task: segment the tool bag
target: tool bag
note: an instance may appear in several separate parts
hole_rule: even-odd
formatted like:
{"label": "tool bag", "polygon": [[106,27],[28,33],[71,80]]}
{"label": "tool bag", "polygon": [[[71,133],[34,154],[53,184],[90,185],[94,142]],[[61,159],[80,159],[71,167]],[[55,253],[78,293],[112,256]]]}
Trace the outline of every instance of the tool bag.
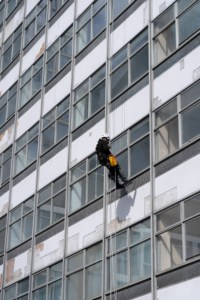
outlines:
{"label": "tool bag", "polygon": [[114,155],[110,155],[108,158],[110,163],[110,166],[113,167],[114,167],[118,164],[117,161],[116,157]]}

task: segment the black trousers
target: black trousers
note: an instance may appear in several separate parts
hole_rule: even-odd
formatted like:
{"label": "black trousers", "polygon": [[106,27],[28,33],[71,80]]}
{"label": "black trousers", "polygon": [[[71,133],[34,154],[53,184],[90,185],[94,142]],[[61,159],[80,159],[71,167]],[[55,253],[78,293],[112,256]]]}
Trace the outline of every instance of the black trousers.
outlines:
{"label": "black trousers", "polygon": [[119,178],[120,178],[122,182],[126,182],[127,180],[119,164],[118,164],[114,167],[109,166],[107,167],[109,171],[108,177],[115,182],[117,186],[120,185]]}

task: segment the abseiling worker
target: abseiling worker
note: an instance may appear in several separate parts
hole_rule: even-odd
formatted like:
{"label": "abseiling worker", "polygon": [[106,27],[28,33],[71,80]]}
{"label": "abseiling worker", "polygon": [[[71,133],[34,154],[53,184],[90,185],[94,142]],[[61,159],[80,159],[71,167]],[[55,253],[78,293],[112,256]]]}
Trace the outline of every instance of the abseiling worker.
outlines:
{"label": "abseiling worker", "polygon": [[[110,137],[108,133],[103,133],[96,146],[96,152],[98,159],[99,163],[103,166],[106,166],[109,172],[108,177],[116,183],[116,188],[119,189],[125,187],[125,184],[129,183],[128,182],[128,181],[123,173],[119,164],[115,156],[111,153],[110,149],[111,149],[110,141]],[[121,184],[119,181],[119,177],[123,183]]]}

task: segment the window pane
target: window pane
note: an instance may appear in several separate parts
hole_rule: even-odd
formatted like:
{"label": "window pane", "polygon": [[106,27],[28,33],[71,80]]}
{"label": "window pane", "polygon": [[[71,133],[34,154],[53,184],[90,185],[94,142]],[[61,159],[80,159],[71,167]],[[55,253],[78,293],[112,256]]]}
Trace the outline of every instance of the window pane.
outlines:
{"label": "window pane", "polygon": [[51,187],[50,185],[46,187],[41,191],[39,192],[38,197],[38,202],[39,204],[46,200],[50,198],[51,194]]}
{"label": "window pane", "polygon": [[29,286],[29,278],[26,279],[18,283],[17,295],[19,296],[20,295],[24,293],[28,292]]}
{"label": "window pane", "polygon": [[20,107],[21,107],[25,104],[31,99],[32,93],[31,81],[29,82],[21,89],[20,94]]}
{"label": "window pane", "polygon": [[174,152],[179,148],[178,131],[178,118],[175,118],[160,128],[156,132],[156,160],[159,160]]}
{"label": "window pane", "polygon": [[74,128],[78,127],[78,126],[86,120],[88,119],[88,96],[87,96],[84,98],[78,103],[74,106]]}
{"label": "window pane", "polygon": [[196,1],[194,0],[179,0],[177,1],[178,5],[178,12],[180,13],[184,10],[194,2]]}
{"label": "window pane", "polygon": [[20,34],[13,43],[13,49],[12,58],[13,58],[19,53],[21,46],[21,34]]}
{"label": "window pane", "polygon": [[4,163],[2,167],[2,176],[1,180],[3,184],[5,182],[10,178],[11,164],[11,159],[10,159]]}
{"label": "window pane", "polygon": [[[200,17],[200,2],[198,2],[195,4],[188,10],[180,16],[178,24],[179,36],[179,43],[181,43],[191,35],[200,29],[200,21],[199,23]],[[192,23],[191,21],[192,19]]]}
{"label": "window pane", "polygon": [[131,59],[131,81],[135,81],[145,74],[148,70],[148,45],[146,45],[146,46],[137,52]]}
{"label": "window pane", "polygon": [[56,132],[56,142],[57,142],[63,138],[68,135],[69,116],[69,113],[68,112],[66,113],[60,117],[57,121]]}
{"label": "window pane", "polygon": [[162,230],[174,224],[175,224],[180,221],[180,209],[179,205],[174,207],[173,207],[164,211],[157,215],[157,230]]}
{"label": "window pane", "polygon": [[91,75],[91,88],[98,84],[104,77],[105,79],[105,75],[106,69],[105,71],[105,66],[104,66],[98,70],[92,77]]}
{"label": "window pane", "polygon": [[158,271],[162,271],[178,265],[182,264],[182,233],[181,226],[179,226],[169,231],[162,234],[158,237],[157,244],[157,253],[158,257],[157,266]]}
{"label": "window pane", "polygon": [[16,95],[13,96],[13,97],[9,99],[8,104],[8,110],[7,114],[8,118],[15,113],[16,103]]}
{"label": "window pane", "polygon": [[53,198],[53,211],[52,222],[56,222],[64,217],[65,213],[65,193],[66,193],[64,190],[63,192],[59,194]]}
{"label": "window pane", "polygon": [[125,151],[119,155],[118,154],[117,159],[119,163],[120,168],[120,172],[124,174],[126,178],[127,176],[128,178],[128,151],[129,150]]}
{"label": "window pane", "polygon": [[130,243],[133,244],[131,245],[136,244],[148,238],[150,238],[151,231],[150,226],[150,219],[149,219],[139,223],[139,224],[132,227],[131,226],[130,233]]}
{"label": "window pane", "polygon": [[131,55],[132,54],[138,50],[140,48],[146,43],[147,43],[148,39],[148,31],[147,29],[145,30],[141,33],[132,41],[130,47],[131,51]]}
{"label": "window pane", "polygon": [[131,127],[130,134],[130,142],[134,142],[138,140],[138,139],[142,137],[149,132],[149,118],[145,118],[144,120],[140,122],[132,128]]}
{"label": "window pane", "polygon": [[49,60],[47,64],[46,73],[46,80],[47,82],[58,72],[59,68],[59,57],[57,53],[56,55]]}
{"label": "window pane", "polygon": [[24,202],[23,207],[23,214],[25,214],[32,210],[33,210],[34,206],[34,197],[32,197],[32,198]]}
{"label": "window pane", "polygon": [[33,219],[33,213],[28,214],[25,218],[24,216],[23,220],[22,235],[22,241],[24,241],[32,236]]}
{"label": "window pane", "polygon": [[67,259],[67,271],[69,272],[74,270],[83,266],[83,252],[79,253]]}
{"label": "window pane", "polygon": [[43,128],[47,127],[48,125],[54,121],[55,121],[55,109],[54,109],[51,111],[43,117]]}
{"label": "window pane", "polygon": [[15,246],[20,243],[21,237],[20,238],[21,226],[21,220],[18,221],[12,225],[10,227],[9,234],[10,232],[9,237],[9,248],[11,248]]}
{"label": "window pane", "polygon": [[23,296],[19,298],[16,299],[18,300],[29,300],[29,299],[28,295],[24,295],[26,296]]}
{"label": "window pane", "polygon": [[71,61],[72,49],[72,41],[70,41],[61,48],[60,57],[60,69],[62,68],[66,65]]}
{"label": "window pane", "polygon": [[112,257],[108,260],[108,275],[109,277],[107,283],[108,281],[108,289],[115,289],[123,286],[127,284],[128,282],[128,252],[126,251],[124,251]]}
{"label": "window pane", "polygon": [[122,135],[113,142],[112,143],[112,152],[116,154],[118,153],[127,147],[127,133],[126,133]]}
{"label": "window pane", "polygon": [[184,208],[185,218],[191,217],[192,216],[200,212],[200,194],[198,194],[189,199],[184,201]]}
{"label": "window pane", "polygon": [[65,188],[66,184],[66,175],[65,175],[61,177],[56,180],[53,184],[53,195],[56,194],[64,188]]}
{"label": "window pane", "polygon": [[97,245],[91,247],[86,250],[86,264],[91,264],[101,259],[102,257],[102,243],[98,243]]}
{"label": "window pane", "polygon": [[64,99],[57,107],[57,116],[61,115],[61,114],[69,108],[69,103],[70,97],[68,97]]}
{"label": "window pane", "polygon": [[23,149],[19,152],[17,154],[15,158],[15,174],[16,174],[23,170],[26,166],[26,148]]}
{"label": "window pane", "polygon": [[126,88],[128,87],[128,65],[129,64],[125,63],[114,72],[111,76],[111,97],[113,98],[122,91]]}
{"label": "window pane", "polygon": [[112,19],[114,19],[128,6],[129,2],[129,0],[112,0]]}
{"label": "window pane", "polygon": [[70,212],[72,212],[86,204],[86,179],[84,178],[72,186],[71,191],[71,197],[70,201],[71,205],[70,206]]}
{"label": "window pane", "polygon": [[33,300],[46,300],[46,287],[42,287],[44,288],[39,289],[34,292],[33,293]]}
{"label": "window pane", "polygon": [[12,59],[11,57],[12,53],[12,47],[11,47],[3,54],[2,59],[3,63],[2,70],[4,70],[10,63]]}
{"label": "window pane", "polygon": [[186,257],[187,259],[200,254],[200,229],[199,231],[200,225],[200,218],[196,218],[186,223]]}
{"label": "window pane", "polygon": [[43,131],[42,136],[42,153],[44,152],[54,145],[55,135],[55,123],[52,124],[52,125],[47,128],[47,129]]}
{"label": "window pane", "polygon": [[35,34],[35,19],[33,22],[29,24],[27,28],[25,30],[25,45],[26,45],[34,38]]}
{"label": "window pane", "polygon": [[10,216],[10,223],[12,223],[18,219],[21,218],[22,212],[21,208],[23,207],[21,205],[11,211]]}
{"label": "window pane", "polygon": [[38,14],[37,19],[37,25],[36,32],[37,32],[43,27],[44,27],[46,20],[46,8],[42,10],[40,14]]}
{"label": "window pane", "polygon": [[49,286],[49,300],[62,300],[62,281],[60,280],[58,281],[57,281],[53,283],[52,282]]}
{"label": "window pane", "polygon": [[62,277],[62,262],[61,262],[59,263],[58,263],[50,267],[49,272],[49,281],[51,281],[59,278]]}
{"label": "window pane", "polygon": [[131,174],[132,176],[143,170],[149,166],[149,136],[147,136],[147,137],[141,140],[137,143],[132,146],[131,149]]}
{"label": "window pane", "polygon": [[112,253],[124,248],[125,247],[127,247],[127,231],[123,231],[123,232],[118,234],[115,236],[111,237],[108,241],[108,253]]}
{"label": "window pane", "polygon": [[71,182],[73,182],[82,176],[86,174],[86,163],[85,161],[79,165],[72,170],[71,173]]}
{"label": "window pane", "polygon": [[32,79],[32,95],[36,94],[41,88],[42,84],[42,69],[37,73],[36,74]]}
{"label": "window pane", "polygon": [[103,184],[104,180],[103,175],[103,168],[100,168],[89,174],[88,179],[88,202],[89,202],[97,198],[103,194]]}
{"label": "window pane", "polygon": [[83,25],[84,24],[88,21],[89,21],[91,13],[91,9],[90,8],[86,11],[78,18],[77,23],[77,29],[80,29]]}
{"label": "window pane", "polygon": [[88,160],[88,170],[90,171],[98,166],[98,161],[96,153],[95,154],[91,156]]}
{"label": "window pane", "polygon": [[42,230],[50,225],[50,219],[51,207],[51,203],[52,202],[48,201],[43,205],[42,205],[38,208],[37,215],[37,231],[38,231]]}
{"label": "window pane", "polygon": [[58,11],[62,4],[62,0],[51,0],[50,3],[50,15],[51,17]]}
{"label": "window pane", "polygon": [[101,10],[94,16],[93,21],[93,37],[97,36],[105,27],[106,23],[106,12],[105,7]]}
{"label": "window pane", "polygon": [[166,121],[168,119],[177,113],[177,102],[176,98],[172,101],[171,101],[166,105],[160,109],[155,113],[155,124],[156,126],[160,125]]}
{"label": "window pane", "polygon": [[27,165],[31,164],[33,162],[37,159],[37,155],[38,143],[38,138],[34,139],[31,143],[28,144],[27,153]]}
{"label": "window pane", "polygon": [[146,277],[150,277],[151,275],[151,241],[149,240],[147,241],[132,248],[131,247],[130,253],[131,281],[135,282],[136,281],[140,280]]}
{"label": "window pane", "polygon": [[67,299],[79,300],[83,299],[83,270],[72,275],[67,277],[67,286],[66,291],[67,295]]}
{"label": "window pane", "polygon": [[12,285],[12,286],[7,288],[6,290],[5,288],[5,295],[4,299],[6,300],[15,299],[16,293],[16,284]]}
{"label": "window pane", "polygon": [[192,87],[191,87],[185,91],[181,94],[181,107],[182,109],[196,101],[196,100],[200,98],[200,81],[196,84],[192,85]]}
{"label": "window pane", "polygon": [[105,81],[104,81],[96,87],[91,93],[91,103],[90,112],[91,116],[93,114],[105,105]]}
{"label": "window pane", "polygon": [[167,11],[160,16],[154,21],[154,34],[156,34],[163,28],[168,24],[174,19],[174,5],[172,6],[166,10]]}
{"label": "window pane", "polygon": [[45,283],[46,283],[47,279],[47,273],[45,269],[44,271],[43,271],[38,274],[34,276],[34,284],[33,282],[34,287],[37,287]]}
{"label": "window pane", "polygon": [[6,121],[6,105],[1,109],[0,110],[0,126],[2,126]]}
{"label": "window pane", "polygon": [[93,9],[93,14],[95,14],[95,12],[96,12],[105,4],[106,0],[98,0],[94,2]]}
{"label": "window pane", "polygon": [[81,51],[90,41],[91,37],[91,24],[89,21],[77,34],[77,53]]}
{"label": "window pane", "polygon": [[32,140],[32,139],[38,135],[39,131],[39,123],[38,123],[28,131],[28,141]]}
{"label": "window pane", "polygon": [[16,151],[20,150],[22,147],[26,145],[27,141],[27,134],[24,134],[22,137],[17,140],[16,145]]}
{"label": "window pane", "polygon": [[100,261],[99,263],[87,268],[86,271],[86,299],[90,299],[101,295],[102,285],[102,264]]}
{"label": "window pane", "polygon": [[1,230],[0,233],[0,242],[1,240],[0,247],[0,252],[1,254],[4,250],[5,238],[5,230]]}
{"label": "window pane", "polygon": [[47,60],[51,59],[49,58],[51,57],[57,52],[59,51],[59,39],[57,39],[47,50]]}
{"label": "window pane", "polygon": [[184,143],[199,135],[200,133],[200,124],[199,120],[200,112],[200,103],[198,103],[198,104],[190,108],[183,113],[182,112],[181,122],[182,120],[181,126],[182,124],[182,143]]}
{"label": "window pane", "polygon": [[155,64],[157,64],[160,62],[172,53],[176,48],[175,29],[175,24],[172,24],[165,30],[155,38],[154,44]]}
{"label": "window pane", "polygon": [[89,92],[89,82],[88,80],[85,82],[75,90],[74,95],[74,102],[76,102],[82,98],[85,94]]}
{"label": "window pane", "polygon": [[62,46],[68,41],[69,41],[70,38],[72,38],[73,32],[73,27],[70,27],[66,32],[65,31],[63,35],[62,33],[61,40],[61,46]]}

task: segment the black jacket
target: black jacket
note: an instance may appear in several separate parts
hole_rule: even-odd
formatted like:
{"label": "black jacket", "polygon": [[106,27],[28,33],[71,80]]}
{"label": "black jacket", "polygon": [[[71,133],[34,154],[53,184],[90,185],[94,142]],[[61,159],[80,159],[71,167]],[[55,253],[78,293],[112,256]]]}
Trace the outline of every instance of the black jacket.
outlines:
{"label": "black jacket", "polygon": [[108,158],[110,154],[111,156],[110,147],[111,149],[110,145],[109,140],[102,138],[103,139],[99,139],[97,144],[96,147],[96,153],[100,164],[105,166],[106,165],[108,164]]}

